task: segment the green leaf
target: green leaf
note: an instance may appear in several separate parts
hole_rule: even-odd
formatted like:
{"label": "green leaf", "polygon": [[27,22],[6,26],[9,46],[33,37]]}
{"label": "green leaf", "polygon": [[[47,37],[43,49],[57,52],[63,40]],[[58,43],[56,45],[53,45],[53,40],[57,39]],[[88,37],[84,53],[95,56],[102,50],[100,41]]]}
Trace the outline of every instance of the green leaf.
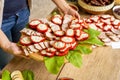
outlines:
{"label": "green leaf", "polygon": [[9,71],[8,70],[4,70],[2,74],[2,80],[11,80],[11,76]]}
{"label": "green leaf", "polygon": [[83,30],[89,34],[89,38],[87,40],[79,42],[81,43],[84,44],[82,43],[86,44],[90,44],[99,46],[103,46],[103,42],[98,38],[98,35],[101,33],[98,31],[93,29],[89,29],[87,30]]}
{"label": "green leaf", "polygon": [[80,42],[80,43],[84,44],[82,43],[87,44],[91,44],[99,46],[103,46],[103,42],[96,37],[92,38],[92,37],[84,41]]}
{"label": "green leaf", "polygon": [[88,33],[90,36],[91,37],[97,37],[100,33],[100,32],[91,28],[83,30]]}
{"label": "green leaf", "polygon": [[81,67],[82,63],[82,57],[79,51],[74,51],[76,50],[72,51],[69,51],[68,55],[66,56],[67,60],[75,66],[77,67]]}
{"label": "green leaf", "polygon": [[77,50],[81,52],[83,54],[90,54],[92,51],[89,46],[89,49],[88,47],[84,45],[80,45],[80,43],[76,48],[75,50]]}
{"label": "green leaf", "polygon": [[44,58],[45,62],[45,65],[47,69],[50,73],[56,74],[60,71],[61,67],[64,63],[64,56],[59,56],[61,57],[57,56],[55,56],[51,58],[46,57]]}
{"label": "green leaf", "polygon": [[24,80],[34,80],[34,73],[32,71],[28,70],[23,70],[22,73]]}

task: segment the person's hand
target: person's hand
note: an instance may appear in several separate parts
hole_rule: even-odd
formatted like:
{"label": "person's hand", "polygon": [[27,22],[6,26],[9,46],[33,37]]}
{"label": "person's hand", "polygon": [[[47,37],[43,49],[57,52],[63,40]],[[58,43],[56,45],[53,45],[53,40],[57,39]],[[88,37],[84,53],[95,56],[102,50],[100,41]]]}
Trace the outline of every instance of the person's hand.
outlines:
{"label": "person's hand", "polygon": [[78,12],[71,7],[70,6],[66,1],[67,0],[52,0],[63,13],[66,14],[72,15],[79,19],[80,21],[80,16]]}
{"label": "person's hand", "polygon": [[9,46],[7,47],[6,47],[5,51],[12,54],[16,56],[18,56],[22,57],[27,58],[24,54],[24,52],[22,50],[16,43],[10,42]]}
{"label": "person's hand", "polygon": [[64,14],[68,14],[73,16],[79,19],[80,21],[80,14],[75,10],[69,6],[65,12],[64,10]]}

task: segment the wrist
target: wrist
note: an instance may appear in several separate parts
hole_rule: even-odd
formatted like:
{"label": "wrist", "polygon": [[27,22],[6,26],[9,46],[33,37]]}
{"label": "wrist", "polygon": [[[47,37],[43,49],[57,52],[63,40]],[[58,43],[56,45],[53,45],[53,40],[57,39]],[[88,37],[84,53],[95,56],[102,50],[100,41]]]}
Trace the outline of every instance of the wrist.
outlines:
{"label": "wrist", "polygon": [[67,6],[65,6],[64,10],[63,8],[63,13],[66,14],[70,11],[70,9],[69,5]]}
{"label": "wrist", "polygon": [[4,51],[8,52],[11,46],[11,42],[10,41],[2,45],[1,46],[1,47]]}

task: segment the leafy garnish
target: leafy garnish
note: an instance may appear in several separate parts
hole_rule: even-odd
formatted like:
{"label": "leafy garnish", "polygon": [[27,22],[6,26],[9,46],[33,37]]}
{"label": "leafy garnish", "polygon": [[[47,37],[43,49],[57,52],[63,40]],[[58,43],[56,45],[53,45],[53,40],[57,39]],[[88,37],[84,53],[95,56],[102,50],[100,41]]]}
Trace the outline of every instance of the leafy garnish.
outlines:
{"label": "leafy garnish", "polygon": [[4,70],[2,74],[2,80],[11,80],[11,76],[9,71],[8,70]]}
{"label": "leafy garnish", "polygon": [[23,70],[22,73],[24,80],[34,80],[34,73],[32,71],[28,70]]}
{"label": "leafy garnish", "polygon": [[73,50],[74,51],[69,51],[68,55],[66,56],[67,60],[75,66],[77,67],[81,67],[82,63],[82,57],[79,51]]}
{"label": "leafy garnish", "polygon": [[91,47],[86,46],[88,45],[83,45],[79,44],[76,48],[75,50],[79,51],[83,54],[90,54],[92,52]]}
{"label": "leafy garnish", "polygon": [[89,34],[89,38],[87,40],[79,42],[83,44],[84,42],[84,44],[88,44],[100,46],[103,46],[103,42],[98,38],[98,36],[100,33],[100,32],[93,29],[88,28],[90,29],[86,30],[83,30]]}
{"label": "leafy garnish", "polygon": [[50,73],[57,74],[60,70],[62,66],[64,63],[64,56],[58,57],[59,56],[55,56],[51,58],[47,57],[44,58],[45,62],[45,65],[47,69]]}

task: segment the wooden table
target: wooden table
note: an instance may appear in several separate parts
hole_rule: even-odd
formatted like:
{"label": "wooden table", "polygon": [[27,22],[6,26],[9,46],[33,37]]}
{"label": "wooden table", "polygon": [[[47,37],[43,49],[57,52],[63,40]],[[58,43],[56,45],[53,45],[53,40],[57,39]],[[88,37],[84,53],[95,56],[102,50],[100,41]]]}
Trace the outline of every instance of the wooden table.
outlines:
{"label": "wooden table", "polygon": [[[95,49],[94,49],[92,53],[88,55],[83,55],[83,64],[81,68],[77,68],[70,64],[71,63],[66,63],[61,70],[59,74],[55,75],[51,74],[47,71],[43,62],[39,62],[32,60],[28,60],[21,58],[17,57],[12,60],[4,69],[6,69],[12,72],[12,71],[17,70],[23,70],[28,69],[33,71],[35,75],[35,80],[57,80],[58,78],[65,77],[69,77],[74,79],[75,80],[120,80],[120,49],[115,50],[110,47],[99,47]],[[81,16],[86,16],[86,14],[81,13],[80,12]]]}

